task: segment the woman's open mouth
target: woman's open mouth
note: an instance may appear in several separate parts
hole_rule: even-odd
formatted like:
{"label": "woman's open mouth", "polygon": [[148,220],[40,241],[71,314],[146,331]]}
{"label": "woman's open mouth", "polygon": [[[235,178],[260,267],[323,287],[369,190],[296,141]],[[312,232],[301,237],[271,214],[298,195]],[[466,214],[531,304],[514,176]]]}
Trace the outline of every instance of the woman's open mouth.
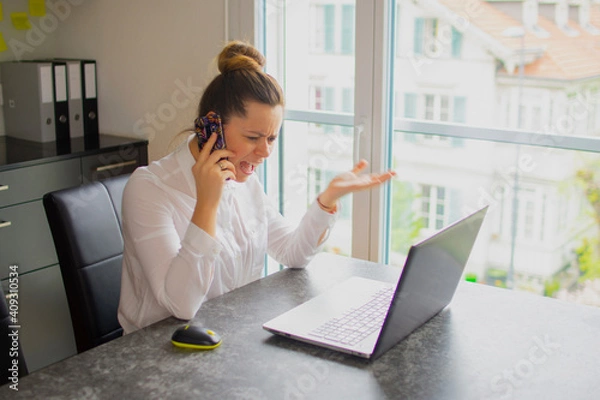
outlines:
{"label": "woman's open mouth", "polygon": [[245,161],[241,161],[239,165],[241,171],[246,174],[249,175],[250,175],[254,172],[255,168],[255,165],[252,164]]}

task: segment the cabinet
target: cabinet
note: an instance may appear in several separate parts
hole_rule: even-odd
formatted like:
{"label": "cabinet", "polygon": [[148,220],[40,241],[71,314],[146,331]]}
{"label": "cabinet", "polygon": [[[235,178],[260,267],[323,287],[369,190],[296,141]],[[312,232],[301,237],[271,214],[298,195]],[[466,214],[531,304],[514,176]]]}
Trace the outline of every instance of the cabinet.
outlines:
{"label": "cabinet", "polygon": [[106,135],[100,135],[100,140],[94,147],[86,146],[82,138],[72,140],[70,152],[64,153],[52,143],[34,143],[6,137],[0,137],[0,277],[5,293],[9,294],[8,279],[10,266],[17,266],[19,282],[18,286],[20,341],[29,370],[33,371],[75,354],[76,349],[69,311],[57,258],[42,202],[42,198],[45,193],[86,183],[95,180],[132,172],[138,166],[147,164],[147,141],[143,140]]}

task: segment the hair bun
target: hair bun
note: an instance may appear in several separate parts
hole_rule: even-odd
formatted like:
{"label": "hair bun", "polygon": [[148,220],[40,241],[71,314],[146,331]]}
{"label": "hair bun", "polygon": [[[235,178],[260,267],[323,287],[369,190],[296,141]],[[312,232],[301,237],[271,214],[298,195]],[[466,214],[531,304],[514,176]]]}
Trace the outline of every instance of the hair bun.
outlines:
{"label": "hair bun", "polygon": [[218,59],[218,67],[221,74],[241,70],[262,71],[266,61],[264,57],[256,48],[249,44],[239,41],[233,41],[228,43],[221,52]]}

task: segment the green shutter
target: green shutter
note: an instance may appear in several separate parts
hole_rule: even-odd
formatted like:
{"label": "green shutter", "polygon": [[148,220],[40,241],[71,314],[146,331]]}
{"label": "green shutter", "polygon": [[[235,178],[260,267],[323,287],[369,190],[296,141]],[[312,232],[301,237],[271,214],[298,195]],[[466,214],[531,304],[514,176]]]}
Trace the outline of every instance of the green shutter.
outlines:
{"label": "green shutter", "polygon": [[414,54],[423,54],[424,29],[424,18],[416,18],[414,25],[414,43],[413,48]]}
{"label": "green shutter", "polygon": [[462,33],[454,28],[453,26],[452,29],[452,57],[455,58],[459,58],[461,57],[462,47]]}
{"label": "green shutter", "polygon": [[353,101],[354,99],[353,89],[351,88],[343,88],[342,103],[342,112],[349,113],[353,113],[354,111]]}
{"label": "green shutter", "polygon": [[404,117],[407,118],[416,118],[417,114],[417,95],[414,93],[405,93],[404,96]]}
{"label": "green shutter", "polygon": [[456,188],[450,188],[448,191],[448,199],[449,209],[447,210],[448,220],[449,223],[452,223],[458,220],[463,216],[462,211],[462,207],[463,208],[465,204],[462,198],[462,194],[460,190]]}
{"label": "green shutter", "polygon": [[326,87],[324,88],[323,89],[323,110],[328,111],[335,111],[335,89],[332,87]]}
{"label": "green shutter", "polygon": [[354,54],[355,20],[355,5],[342,5],[342,26],[341,49],[342,54]]}
{"label": "green shutter", "polygon": [[324,31],[324,51],[327,53],[333,53],[335,50],[335,28],[334,24],[335,18],[335,10],[334,5],[323,5]]}
{"label": "green shutter", "polygon": [[453,121],[459,123],[465,123],[466,121],[466,97],[460,96],[456,96],[458,97],[454,97],[454,112]]}

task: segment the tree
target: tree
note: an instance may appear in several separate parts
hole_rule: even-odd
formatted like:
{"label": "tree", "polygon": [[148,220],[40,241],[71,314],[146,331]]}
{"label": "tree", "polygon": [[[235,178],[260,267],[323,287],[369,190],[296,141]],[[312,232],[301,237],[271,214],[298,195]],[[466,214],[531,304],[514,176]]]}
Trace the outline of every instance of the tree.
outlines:
{"label": "tree", "polygon": [[598,235],[593,238],[584,238],[580,247],[575,250],[579,267],[581,274],[580,281],[584,281],[590,279],[600,278],[600,184],[597,177],[600,172],[600,162],[588,163],[586,168],[577,171],[576,178],[578,184],[582,187],[585,197],[591,208],[592,214],[598,230]]}
{"label": "tree", "polygon": [[423,226],[423,222],[421,218],[413,212],[413,204],[418,196],[410,183],[398,181],[394,181],[392,194],[391,215],[391,236],[390,251],[402,254],[407,254],[409,247],[419,236],[420,231]]}
{"label": "tree", "polygon": [[600,258],[597,251],[599,242],[598,238],[589,239],[584,237],[582,245],[575,250],[578,264],[581,275],[579,281],[581,282],[600,278]]}

